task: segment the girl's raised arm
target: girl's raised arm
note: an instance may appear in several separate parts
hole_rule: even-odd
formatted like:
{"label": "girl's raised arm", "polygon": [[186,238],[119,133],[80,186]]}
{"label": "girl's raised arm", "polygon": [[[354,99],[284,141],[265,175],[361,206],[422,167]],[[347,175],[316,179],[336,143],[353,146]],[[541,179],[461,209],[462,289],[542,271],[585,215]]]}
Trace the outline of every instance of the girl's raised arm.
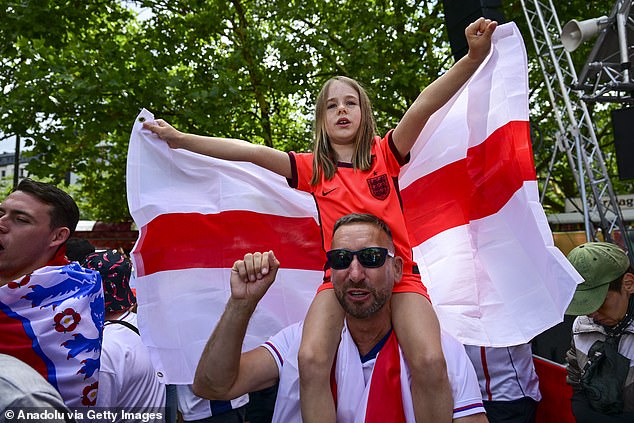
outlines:
{"label": "girl's raised arm", "polygon": [[437,111],[455,95],[474,73],[486,57],[491,47],[491,37],[498,23],[484,18],[480,18],[466,28],[465,33],[469,47],[468,54],[455,63],[449,70],[424,89],[402,118],[392,134],[393,140],[402,157],[408,154],[431,115]]}
{"label": "girl's raised arm", "polygon": [[291,166],[288,154],[282,151],[262,145],[250,143],[242,140],[226,138],[210,137],[180,132],[163,120],[158,119],[154,122],[144,122],[143,127],[158,135],[162,139],[172,148],[182,148],[197,153],[225,160],[251,162],[287,178],[291,178]]}

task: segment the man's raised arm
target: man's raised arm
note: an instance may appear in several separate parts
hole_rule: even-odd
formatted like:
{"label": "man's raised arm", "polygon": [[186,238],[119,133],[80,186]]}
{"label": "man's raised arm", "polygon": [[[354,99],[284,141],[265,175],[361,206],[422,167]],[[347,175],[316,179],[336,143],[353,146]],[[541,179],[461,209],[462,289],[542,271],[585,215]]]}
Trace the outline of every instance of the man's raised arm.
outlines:
{"label": "man's raised arm", "polygon": [[259,390],[275,384],[279,376],[277,365],[270,353],[265,348],[260,347],[242,354],[241,349],[249,321],[257,305],[275,279],[280,263],[275,257],[273,251],[263,253],[246,254],[243,260],[235,261],[231,271],[231,295],[223,314],[205,347],[197,366],[193,386],[194,393],[203,398],[219,400],[230,400],[248,392]]}

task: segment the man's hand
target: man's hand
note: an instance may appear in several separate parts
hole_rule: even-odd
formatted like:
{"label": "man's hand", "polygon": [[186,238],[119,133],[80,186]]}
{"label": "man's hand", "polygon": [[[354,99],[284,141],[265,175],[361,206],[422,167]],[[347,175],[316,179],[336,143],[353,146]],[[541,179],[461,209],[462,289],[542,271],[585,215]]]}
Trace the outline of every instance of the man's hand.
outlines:
{"label": "man's hand", "polygon": [[143,122],[143,128],[149,130],[159,136],[163,140],[168,143],[171,148],[181,148],[182,141],[184,137],[183,133],[177,130],[168,123],[162,119],[158,119],[153,122]]}
{"label": "man's hand", "polygon": [[263,253],[250,253],[245,255],[243,260],[236,261],[231,270],[231,298],[203,351],[197,367],[193,384],[194,393],[202,398],[221,400],[230,400],[243,394],[274,385],[280,376],[277,365],[271,354],[263,348],[258,348],[241,355],[241,350],[248,324],[257,304],[274,281],[280,264],[272,251]]}
{"label": "man's hand", "polygon": [[272,284],[275,279],[280,264],[272,251],[261,253],[259,252],[246,254],[243,260],[239,260],[235,262],[231,270],[231,300],[247,301],[245,302],[254,307],[261,299]]}
{"label": "man's hand", "polygon": [[491,46],[491,37],[497,26],[497,22],[482,17],[469,25],[465,30],[465,34],[469,47],[468,57],[481,62],[486,58]]}

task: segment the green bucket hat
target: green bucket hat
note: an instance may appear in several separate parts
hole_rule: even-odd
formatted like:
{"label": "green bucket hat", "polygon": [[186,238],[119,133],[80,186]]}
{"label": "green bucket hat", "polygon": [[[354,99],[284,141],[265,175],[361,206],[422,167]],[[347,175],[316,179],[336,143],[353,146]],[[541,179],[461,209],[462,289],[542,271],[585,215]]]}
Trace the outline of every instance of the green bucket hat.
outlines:
{"label": "green bucket hat", "polygon": [[568,255],[568,259],[585,281],[578,285],[571,302],[566,310],[566,314],[579,316],[592,313],[601,307],[607,295],[609,284],[622,276],[630,266],[629,260],[625,252],[614,244],[603,242],[589,242],[574,248]]}

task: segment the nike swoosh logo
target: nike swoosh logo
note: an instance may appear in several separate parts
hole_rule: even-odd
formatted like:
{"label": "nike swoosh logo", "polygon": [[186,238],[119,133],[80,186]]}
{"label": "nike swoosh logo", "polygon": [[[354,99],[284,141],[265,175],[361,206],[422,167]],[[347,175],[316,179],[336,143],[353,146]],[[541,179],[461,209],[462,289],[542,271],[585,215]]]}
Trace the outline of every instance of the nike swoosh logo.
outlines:
{"label": "nike swoosh logo", "polygon": [[326,196],[338,188],[339,187],[336,187],[327,191],[323,191],[322,189],[322,196]]}

